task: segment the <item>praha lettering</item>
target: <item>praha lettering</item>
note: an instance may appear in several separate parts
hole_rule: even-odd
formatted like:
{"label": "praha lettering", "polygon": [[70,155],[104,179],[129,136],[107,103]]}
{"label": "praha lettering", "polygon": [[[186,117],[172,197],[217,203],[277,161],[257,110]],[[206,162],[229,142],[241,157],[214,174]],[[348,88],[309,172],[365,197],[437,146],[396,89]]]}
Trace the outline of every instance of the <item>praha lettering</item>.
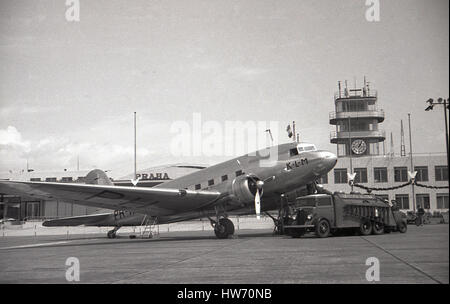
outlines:
{"label": "praha lettering", "polygon": [[167,173],[148,173],[145,173],[141,174],[136,174],[138,179],[139,177],[140,179],[141,180],[168,180],[170,179]]}

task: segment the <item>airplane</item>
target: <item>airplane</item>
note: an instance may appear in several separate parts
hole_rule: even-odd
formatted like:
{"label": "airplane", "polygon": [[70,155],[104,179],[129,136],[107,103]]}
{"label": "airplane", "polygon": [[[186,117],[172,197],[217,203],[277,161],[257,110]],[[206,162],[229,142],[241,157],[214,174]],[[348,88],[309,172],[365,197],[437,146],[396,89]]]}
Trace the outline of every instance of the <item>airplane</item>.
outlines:
{"label": "airplane", "polygon": [[[337,162],[337,157],[333,153],[317,149],[314,144],[292,142],[266,148],[200,170],[150,188],[130,186],[115,186],[103,171],[96,168],[86,175],[86,184],[44,182],[0,181],[0,193],[19,195],[43,199],[56,199],[81,205],[114,210],[114,212],[56,219],[45,221],[44,226],[111,226],[115,227],[107,233],[108,238],[115,238],[117,230],[124,226],[138,226],[150,220],[154,223],[163,224],[203,218],[209,219],[217,238],[224,239],[234,234],[234,224],[228,217],[232,215],[247,215],[255,213],[259,220],[261,212],[280,210],[285,193],[310,185],[314,185],[317,179],[331,170]],[[277,159],[269,166],[262,166],[261,161],[268,159],[268,150],[277,152]]]}

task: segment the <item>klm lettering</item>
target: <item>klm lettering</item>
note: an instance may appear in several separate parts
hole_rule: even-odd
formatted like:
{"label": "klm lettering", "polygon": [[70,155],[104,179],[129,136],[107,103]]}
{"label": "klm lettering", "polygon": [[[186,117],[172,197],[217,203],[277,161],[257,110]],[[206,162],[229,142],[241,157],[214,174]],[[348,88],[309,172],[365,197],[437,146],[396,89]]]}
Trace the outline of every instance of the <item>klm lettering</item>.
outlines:
{"label": "klm lettering", "polygon": [[286,163],[286,170],[290,170],[294,168],[294,167],[298,167],[309,164],[307,158],[302,158],[299,160],[291,161]]}

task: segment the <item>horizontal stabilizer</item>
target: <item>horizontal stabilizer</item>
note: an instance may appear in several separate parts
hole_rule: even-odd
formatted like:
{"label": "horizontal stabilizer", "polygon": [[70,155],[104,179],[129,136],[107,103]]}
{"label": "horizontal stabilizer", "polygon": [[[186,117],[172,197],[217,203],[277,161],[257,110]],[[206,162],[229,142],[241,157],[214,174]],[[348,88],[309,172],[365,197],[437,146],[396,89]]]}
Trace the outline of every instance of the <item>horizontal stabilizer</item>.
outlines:
{"label": "horizontal stabilizer", "polygon": [[72,226],[78,226],[82,225],[91,226],[95,226],[99,225],[113,215],[110,213],[103,214],[95,214],[82,216],[68,217],[50,220],[44,221],[42,226],[49,227]]}

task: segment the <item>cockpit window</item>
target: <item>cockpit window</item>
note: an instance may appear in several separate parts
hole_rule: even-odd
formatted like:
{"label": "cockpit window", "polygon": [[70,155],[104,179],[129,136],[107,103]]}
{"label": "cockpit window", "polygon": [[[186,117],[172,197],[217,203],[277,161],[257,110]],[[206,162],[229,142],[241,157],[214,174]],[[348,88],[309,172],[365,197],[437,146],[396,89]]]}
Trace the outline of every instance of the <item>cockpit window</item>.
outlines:
{"label": "cockpit window", "polygon": [[299,153],[310,151],[315,151],[317,150],[315,146],[316,145],[311,144],[301,143],[297,145],[298,154]]}
{"label": "cockpit window", "polygon": [[299,150],[298,150],[295,148],[291,149],[290,150],[290,155],[291,157],[299,154]]}

